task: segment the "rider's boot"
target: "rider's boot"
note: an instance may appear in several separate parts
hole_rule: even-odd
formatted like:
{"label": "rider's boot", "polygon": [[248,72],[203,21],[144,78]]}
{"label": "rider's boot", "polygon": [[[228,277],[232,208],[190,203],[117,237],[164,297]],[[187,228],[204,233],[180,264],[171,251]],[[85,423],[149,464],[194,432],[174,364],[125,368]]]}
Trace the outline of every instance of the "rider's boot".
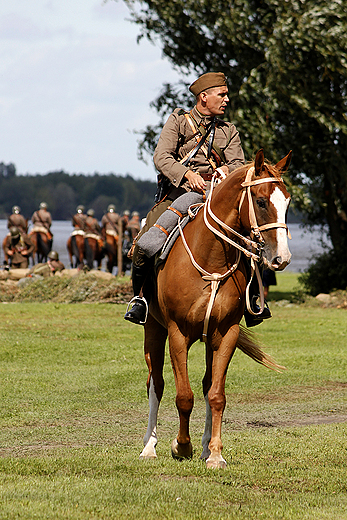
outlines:
{"label": "rider's boot", "polygon": [[[136,324],[145,324],[148,312],[148,303],[144,296],[140,296],[145,281],[150,267],[150,259],[140,249],[137,253],[135,262],[132,266],[132,282],[134,295],[133,299],[129,303],[126,314],[124,315],[124,319]],[[128,307],[132,305],[130,309]]]}
{"label": "rider's boot", "polygon": [[[255,326],[259,324],[264,320],[272,317],[271,312],[266,301],[264,301],[264,308],[262,314],[257,314],[260,312],[260,308],[257,302],[259,295],[259,289],[258,284],[255,277],[252,282],[250,286],[249,293],[250,305],[253,312],[258,315],[254,315],[246,308],[244,312],[245,321],[248,328]],[[248,262],[246,260],[245,264],[248,278],[250,277],[250,267]],[[260,274],[262,278],[263,267],[259,267]]]}

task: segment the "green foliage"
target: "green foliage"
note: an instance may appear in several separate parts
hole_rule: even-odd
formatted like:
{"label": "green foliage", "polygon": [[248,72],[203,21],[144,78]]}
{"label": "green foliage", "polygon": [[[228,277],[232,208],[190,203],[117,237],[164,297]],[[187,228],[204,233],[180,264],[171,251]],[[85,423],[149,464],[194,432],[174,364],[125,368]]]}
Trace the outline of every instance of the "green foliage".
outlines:
{"label": "green foliage", "polygon": [[47,202],[50,211],[54,220],[69,220],[74,213],[78,204],[82,204],[87,208],[93,208],[97,218],[101,218],[107,207],[111,203],[115,204],[117,211],[121,212],[125,210],[138,211],[143,218],[154,204],[154,196],[156,189],[156,182],[136,180],[129,175],[125,176],[111,174],[103,175],[96,173],[92,175],[75,174],[71,175],[63,171],[50,172],[45,175],[3,175],[0,163],[0,218],[6,218],[11,212],[12,206],[17,204],[21,206],[22,213],[26,218],[30,218],[34,211],[37,210],[41,201]]}
{"label": "green foliage", "polygon": [[308,268],[299,278],[300,283],[302,284],[307,292],[313,296],[315,296],[320,293],[329,293],[334,290],[347,290],[347,272],[346,251],[339,249],[332,249],[316,257],[314,262]]}
{"label": "green foliage", "polygon": [[[224,0],[124,0],[129,7],[133,20],[140,26],[141,36],[160,41],[163,53],[183,75],[187,72],[198,74],[215,70],[223,71],[229,80],[230,106],[226,118],[234,121],[240,133],[246,157],[251,159],[259,148],[264,148],[267,158],[275,162],[293,148],[293,161],[289,174],[294,204],[303,214],[308,223],[328,223],[330,236],[334,248],[347,246],[347,12],[344,0]],[[161,118],[159,126],[146,129],[142,146],[144,151],[152,149],[156,140],[153,133],[158,132],[166,114],[175,106],[180,104],[189,108],[194,99],[187,100],[186,85],[182,89],[166,84],[163,91],[154,103]]]}

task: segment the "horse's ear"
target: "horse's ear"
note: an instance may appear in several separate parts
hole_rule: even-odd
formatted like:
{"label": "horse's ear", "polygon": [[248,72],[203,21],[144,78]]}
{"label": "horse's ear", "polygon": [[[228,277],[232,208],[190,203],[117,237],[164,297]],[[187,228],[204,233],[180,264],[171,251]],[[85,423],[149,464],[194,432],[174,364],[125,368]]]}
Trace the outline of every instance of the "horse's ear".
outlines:
{"label": "horse's ear", "polygon": [[260,175],[264,164],[264,154],[263,149],[260,149],[257,153],[255,158],[254,165],[255,171],[255,175],[258,176]]}
{"label": "horse's ear", "polygon": [[281,172],[279,173],[285,173],[289,167],[291,161],[292,153],[292,149],[287,155],[276,164],[275,168]]}

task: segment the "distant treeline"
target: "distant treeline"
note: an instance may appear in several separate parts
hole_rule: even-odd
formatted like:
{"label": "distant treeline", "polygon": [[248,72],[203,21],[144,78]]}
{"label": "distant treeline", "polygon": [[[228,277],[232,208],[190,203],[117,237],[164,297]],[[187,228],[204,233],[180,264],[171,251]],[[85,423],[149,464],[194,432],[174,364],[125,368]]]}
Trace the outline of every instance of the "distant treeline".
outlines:
{"label": "distant treeline", "polygon": [[96,173],[92,175],[76,174],[69,174],[63,171],[50,172],[46,174],[26,175],[17,175],[16,168],[12,163],[8,164],[0,163],[0,218],[4,219],[10,216],[13,205],[19,205],[24,216],[29,219],[42,201],[46,202],[54,220],[68,220],[75,212],[77,205],[83,204],[86,209],[94,208],[96,218],[101,219],[108,205],[112,203],[116,206],[117,213],[126,210],[139,212],[141,217],[145,217],[150,208],[154,205],[154,196],[156,189],[156,182],[136,180],[129,175],[124,176],[112,174],[100,174]]}
{"label": "distant treeline", "polygon": [[[25,218],[30,219],[34,211],[38,209],[40,202],[46,202],[54,220],[69,220],[75,212],[77,205],[82,204],[88,209],[94,209],[96,218],[101,219],[109,204],[115,204],[117,212],[121,213],[126,210],[139,212],[142,219],[154,205],[154,197],[156,190],[156,182],[136,180],[129,175],[124,176],[112,174],[100,174],[96,173],[92,175],[76,174],[69,174],[63,171],[51,172],[43,175],[39,174],[33,175],[17,175],[15,167],[12,163],[8,164],[0,163],[0,218],[5,219],[9,216],[14,205],[19,205]],[[288,220],[292,223],[301,221],[301,216],[290,207]]]}

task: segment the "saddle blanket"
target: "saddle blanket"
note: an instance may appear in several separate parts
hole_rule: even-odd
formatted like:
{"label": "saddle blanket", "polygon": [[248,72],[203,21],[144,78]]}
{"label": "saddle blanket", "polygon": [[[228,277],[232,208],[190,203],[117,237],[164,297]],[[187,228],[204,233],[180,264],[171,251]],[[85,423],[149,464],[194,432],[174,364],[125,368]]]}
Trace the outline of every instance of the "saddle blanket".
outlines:
{"label": "saddle blanket", "polygon": [[85,236],[85,232],[82,230],[75,230],[71,232],[71,236],[77,236],[75,235]]}

